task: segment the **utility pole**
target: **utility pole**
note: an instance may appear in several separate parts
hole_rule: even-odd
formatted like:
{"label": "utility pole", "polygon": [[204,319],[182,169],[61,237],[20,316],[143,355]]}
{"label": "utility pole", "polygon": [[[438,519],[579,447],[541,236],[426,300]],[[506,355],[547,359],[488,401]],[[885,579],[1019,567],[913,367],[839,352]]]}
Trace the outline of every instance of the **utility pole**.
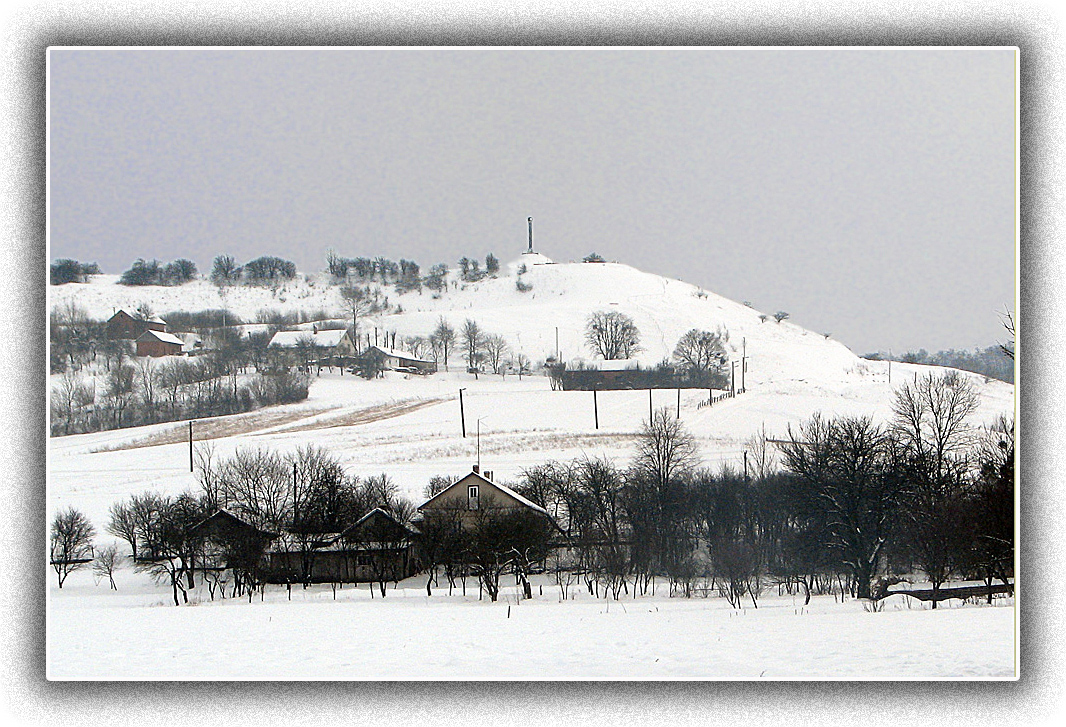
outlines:
{"label": "utility pole", "polygon": [[648,389],[649,399],[649,426],[651,426],[653,422],[653,410],[652,393],[652,389],[650,388]]}
{"label": "utility pole", "polygon": [[459,398],[461,418],[462,436],[464,438],[466,438],[465,422],[465,415],[463,401],[463,394],[464,388],[459,388]]}
{"label": "utility pole", "polygon": [[748,453],[745,449],[744,453],[743,451],[744,479],[746,483],[748,480]]}
{"label": "utility pole", "polygon": [[193,459],[193,422],[191,419],[189,422],[189,462],[190,472],[194,472]]}
{"label": "utility pole", "polygon": [[561,364],[560,356],[561,356],[560,352],[559,343],[559,330],[557,326],[555,327],[556,349],[556,362]]}
{"label": "utility pole", "polygon": [[742,361],[741,372],[742,376],[741,387],[741,392],[746,393],[745,375],[747,366],[746,361],[746,336],[742,340]]}
{"label": "utility pole", "polygon": [[676,419],[680,420],[681,393],[681,389],[678,385],[677,392],[677,408]]}
{"label": "utility pole", "polygon": [[731,361],[731,396],[735,398],[736,390],[735,381],[736,365],[736,360]]}
{"label": "utility pole", "polygon": [[598,410],[597,395],[597,391],[594,387],[593,391],[594,409],[595,425],[595,429],[598,430]]}

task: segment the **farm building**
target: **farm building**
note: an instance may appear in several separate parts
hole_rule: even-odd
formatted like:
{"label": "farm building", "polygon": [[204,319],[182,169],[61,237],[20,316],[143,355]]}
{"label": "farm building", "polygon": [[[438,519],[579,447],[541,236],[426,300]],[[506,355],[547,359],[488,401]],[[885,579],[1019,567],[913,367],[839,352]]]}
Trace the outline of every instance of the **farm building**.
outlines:
{"label": "farm building", "polygon": [[575,391],[692,388],[728,388],[729,378],[721,371],[710,371],[698,373],[678,370],[671,366],[643,367],[634,360],[595,361],[591,366],[586,364],[579,368],[570,369],[564,364],[551,365],[547,367],[553,390]]}
{"label": "farm building", "polygon": [[152,330],[162,332],[166,332],[166,322],[157,317],[146,319],[138,318],[130,315],[123,310],[118,310],[105,324],[107,338],[114,340],[137,340],[145,331]]}
{"label": "farm building", "polygon": [[384,368],[388,370],[401,371],[412,373],[428,374],[437,372],[437,366],[435,362],[419,358],[410,353],[380,346],[372,345],[369,350],[376,351],[384,356]]}
{"label": "farm building", "polygon": [[295,352],[303,350],[309,359],[317,360],[322,358],[335,359],[345,359],[355,356],[355,347],[347,331],[342,329],[334,330],[320,330],[316,328],[311,331],[280,331],[274,334],[267,347]]}
{"label": "farm building", "polygon": [[414,575],[419,569],[416,546],[417,530],[400,522],[390,514],[380,508],[375,508],[341,533],[317,535],[311,540],[290,534],[277,540],[268,555],[267,566],[267,580],[273,582],[323,582],[346,583],[395,581]]}
{"label": "farm building", "polygon": [[550,514],[543,508],[508,487],[492,482],[492,471],[486,471],[483,476],[475,464],[473,471],[460,479],[418,507],[418,511],[425,517],[436,515],[456,515],[461,519],[463,527],[467,529],[472,528],[480,512],[487,510],[502,512],[531,512],[551,520]]}
{"label": "farm building", "polygon": [[159,357],[173,355],[181,355],[184,344],[183,340],[172,334],[154,330],[147,330],[136,339],[136,356],[142,356]]}
{"label": "farm building", "polygon": [[271,541],[277,538],[278,534],[257,527],[226,509],[220,509],[193,527],[190,532],[203,541],[203,553],[196,567],[200,570],[219,570],[230,569],[254,572],[259,568],[264,552]]}

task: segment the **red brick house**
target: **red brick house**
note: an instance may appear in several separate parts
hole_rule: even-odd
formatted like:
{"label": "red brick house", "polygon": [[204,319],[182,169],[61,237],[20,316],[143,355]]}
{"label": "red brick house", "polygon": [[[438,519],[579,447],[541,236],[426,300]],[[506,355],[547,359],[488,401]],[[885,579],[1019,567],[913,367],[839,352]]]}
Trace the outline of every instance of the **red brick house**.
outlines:
{"label": "red brick house", "polygon": [[156,316],[147,320],[134,317],[122,310],[118,310],[106,323],[106,334],[109,339],[135,340],[148,330],[152,330],[166,332],[166,322]]}
{"label": "red brick house", "polygon": [[174,334],[152,330],[147,330],[136,339],[136,356],[142,356],[159,357],[173,355],[181,355],[184,342]]}

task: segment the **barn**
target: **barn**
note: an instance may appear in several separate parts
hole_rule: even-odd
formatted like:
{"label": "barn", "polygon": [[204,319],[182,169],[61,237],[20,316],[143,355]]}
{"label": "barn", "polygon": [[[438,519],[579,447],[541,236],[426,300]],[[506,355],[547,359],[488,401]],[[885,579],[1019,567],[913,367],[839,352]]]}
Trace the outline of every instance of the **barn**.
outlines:
{"label": "barn", "polygon": [[419,569],[416,545],[418,530],[401,522],[381,508],[375,508],[340,533],[316,535],[311,543],[290,533],[276,541],[268,556],[267,568],[268,580],[275,582],[304,581],[315,583],[350,583],[398,581],[415,574]]}
{"label": "barn", "polygon": [[155,317],[144,319],[132,316],[123,310],[118,310],[105,324],[106,336],[113,340],[134,340],[138,338],[147,330],[152,330],[166,332],[166,323],[161,318]]}
{"label": "barn", "polygon": [[136,356],[142,356],[157,357],[173,355],[181,355],[184,343],[181,339],[172,334],[154,330],[147,330],[136,339]]}

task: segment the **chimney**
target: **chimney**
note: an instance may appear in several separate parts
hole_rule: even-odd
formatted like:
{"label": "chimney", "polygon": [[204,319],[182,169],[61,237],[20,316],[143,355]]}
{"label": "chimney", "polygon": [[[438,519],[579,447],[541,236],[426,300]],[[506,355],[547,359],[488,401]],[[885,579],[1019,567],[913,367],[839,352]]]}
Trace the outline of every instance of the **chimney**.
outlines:
{"label": "chimney", "polygon": [[528,217],[529,240],[528,247],[528,253],[533,253],[533,217]]}
{"label": "chimney", "polygon": [[479,473],[480,468],[478,464],[474,464],[472,467],[472,471],[475,473]]}
{"label": "chimney", "polygon": [[484,476],[486,480],[492,481],[493,477],[493,472],[488,470],[484,472]]}

